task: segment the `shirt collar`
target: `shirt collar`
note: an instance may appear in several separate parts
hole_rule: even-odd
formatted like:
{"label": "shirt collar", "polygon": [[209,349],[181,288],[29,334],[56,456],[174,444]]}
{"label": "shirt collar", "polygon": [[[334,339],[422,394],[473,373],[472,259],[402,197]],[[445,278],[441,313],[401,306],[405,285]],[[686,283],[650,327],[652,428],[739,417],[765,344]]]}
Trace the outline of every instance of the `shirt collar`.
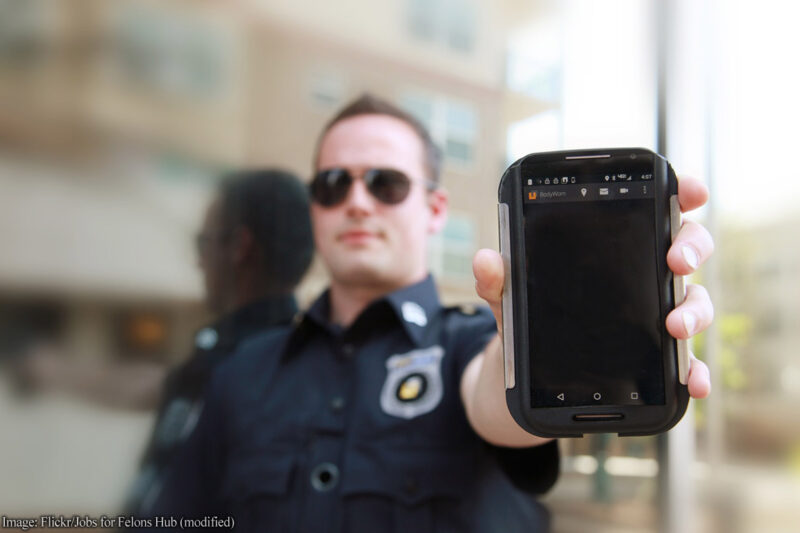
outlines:
{"label": "shirt collar", "polygon": [[[387,305],[391,310],[393,315],[403,327],[410,339],[419,346],[423,345],[424,335],[427,327],[440,310],[441,306],[437,291],[432,276],[428,275],[425,279],[387,294],[372,302],[356,320],[355,325],[359,322],[364,314],[374,312],[376,306]],[[307,336],[314,327],[321,328],[333,336],[338,336],[343,332],[342,328],[330,322],[330,298],[329,288],[312,304],[299,322],[298,326],[292,336],[292,341],[299,341]]]}
{"label": "shirt collar", "polygon": [[436,287],[432,277],[428,275],[424,280],[388,294],[385,299],[392,309],[408,335],[418,346],[422,345],[424,333],[431,322],[439,313],[441,306]]}

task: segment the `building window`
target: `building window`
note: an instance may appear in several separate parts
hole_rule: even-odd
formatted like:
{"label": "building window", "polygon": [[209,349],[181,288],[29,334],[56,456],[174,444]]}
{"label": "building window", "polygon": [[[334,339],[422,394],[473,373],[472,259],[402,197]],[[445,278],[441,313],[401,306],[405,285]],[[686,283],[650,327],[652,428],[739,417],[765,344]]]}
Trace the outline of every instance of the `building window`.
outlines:
{"label": "building window", "polygon": [[528,31],[518,32],[508,39],[508,51],[506,55],[506,85],[509,90],[546,102],[556,103],[561,99],[564,58],[564,34],[558,15],[551,15],[535,23]]}
{"label": "building window", "polygon": [[148,7],[132,5],[119,10],[113,30],[114,43],[110,51],[111,64],[121,79],[135,87],[159,93],[180,96],[205,97],[218,97],[229,80],[234,51],[230,36],[223,30],[205,21],[191,18]]}
{"label": "building window", "polygon": [[427,43],[440,45],[456,52],[468,54],[473,50],[475,44],[476,24],[475,6],[472,0],[408,0],[407,7],[407,25],[409,34],[416,40]]}
{"label": "building window", "polygon": [[445,226],[440,233],[431,238],[429,252],[430,269],[438,278],[456,282],[471,282],[473,278],[472,269],[472,257],[476,250],[476,223],[470,215],[451,213]]}
{"label": "building window", "polygon": [[329,69],[320,69],[310,73],[308,84],[309,97],[314,107],[326,113],[329,113],[339,108],[344,102],[346,94],[346,83],[343,77],[337,73]]}
{"label": "building window", "polygon": [[51,6],[40,0],[7,0],[0,3],[0,66],[9,66],[29,68],[39,66],[50,52],[54,51],[52,44],[56,28],[49,24],[48,15],[53,10]]}
{"label": "building window", "polygon": [[435,142],[442,148],[446,158],[449,162],[461,167],[468,167],[473,164],[475,156],[475,145],[477,141],[478,123],[477,110],[470,104],[440,95],[427,94],[419,92],[412,92],[401,96],[400,105],[419,120],[426,126]]}

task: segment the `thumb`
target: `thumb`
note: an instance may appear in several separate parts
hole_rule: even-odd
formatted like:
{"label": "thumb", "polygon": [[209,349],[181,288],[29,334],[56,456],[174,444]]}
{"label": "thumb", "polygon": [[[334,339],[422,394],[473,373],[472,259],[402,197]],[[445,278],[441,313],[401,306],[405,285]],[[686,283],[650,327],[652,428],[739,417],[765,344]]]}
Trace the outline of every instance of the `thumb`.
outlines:
{"label": "thumb", "polygon": [[473,259],[473,271],[476,281],[476,291],[479,296],[485,300],[490,307],[495,317],[498,327],[498,331],[502,331],[502,297],[504,282],[504,265],[500,254],[493,250],[487,249],[481,249],[475,255]]}

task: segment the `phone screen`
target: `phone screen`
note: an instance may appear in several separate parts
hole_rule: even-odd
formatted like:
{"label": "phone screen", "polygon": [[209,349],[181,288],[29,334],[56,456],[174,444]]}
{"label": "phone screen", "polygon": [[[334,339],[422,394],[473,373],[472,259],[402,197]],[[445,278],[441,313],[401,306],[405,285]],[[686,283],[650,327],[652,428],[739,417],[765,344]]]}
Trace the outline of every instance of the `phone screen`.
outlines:
{"label": "phone screen", "polygon": [[661,306],[657,272],[655,201],[652,157],[627,155],[593,159],[579,159],[527,164],[523,169],[523,204],[531,374],[531,406],[536,407],[603,405],[664,405],[665,399],[661,328]]}

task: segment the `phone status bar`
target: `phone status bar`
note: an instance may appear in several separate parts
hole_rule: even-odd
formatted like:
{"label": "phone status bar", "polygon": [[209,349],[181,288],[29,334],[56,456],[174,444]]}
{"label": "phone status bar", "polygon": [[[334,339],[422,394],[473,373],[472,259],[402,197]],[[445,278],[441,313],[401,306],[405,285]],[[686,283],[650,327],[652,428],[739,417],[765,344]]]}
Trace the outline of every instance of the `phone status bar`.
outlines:
{"label": "phone status bar", "polygon": [[593,183],[610,183],[640,181],[651,181],[653,176],[652,173],[643,173],[619,172],[597,175],[580,175],[558,176],[541,176],[525,178],[523,183],[528,186],[548,186]]}

